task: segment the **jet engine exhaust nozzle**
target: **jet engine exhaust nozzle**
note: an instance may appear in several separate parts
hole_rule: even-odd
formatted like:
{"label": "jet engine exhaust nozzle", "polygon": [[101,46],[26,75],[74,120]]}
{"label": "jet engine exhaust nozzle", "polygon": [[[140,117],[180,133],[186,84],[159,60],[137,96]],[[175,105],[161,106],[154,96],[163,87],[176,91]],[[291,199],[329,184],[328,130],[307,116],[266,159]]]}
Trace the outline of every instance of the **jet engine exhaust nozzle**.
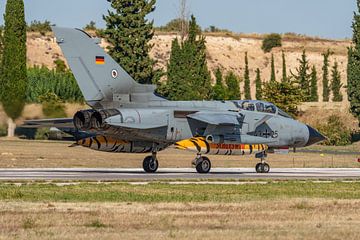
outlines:
{"label": "jet engine exhaust nozzle", "polygon": [[89,129],[91,124],[91,120],[92,114],[96,111],[92,110],[88,110],[84,111],[80,111],[75,114],[73,119],[74,125],[76,129],[81,131],[85,131]]}

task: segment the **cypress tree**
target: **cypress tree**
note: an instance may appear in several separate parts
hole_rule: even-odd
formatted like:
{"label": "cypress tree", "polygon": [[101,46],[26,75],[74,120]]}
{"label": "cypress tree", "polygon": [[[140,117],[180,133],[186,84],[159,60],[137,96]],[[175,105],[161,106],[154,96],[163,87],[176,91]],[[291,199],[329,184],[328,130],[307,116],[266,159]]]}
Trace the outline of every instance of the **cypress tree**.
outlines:
{"label": "cypress tree", "polygon": [[297,75],[293,74],[293,75],[298,83],[300,84],[300,87],[304,93],[304,101],[310,101],[311,99],[311,73],[309,73],[310,69],[310,67],[309,62],[307,58],[306,52],[304,49],[302,54],[301,59],[298,60],[300,65],[298,69],[297,67]]}
{"label": "cypress tree", "polygon": [[226,83],[228,91],[227,92],[228,100],[239,100],[241,99],[241,95],[239,83],[240,82],[238,77],[234,74],[235,73],[231,71],[229,72],[228,72],[225,78]]}
{"label": "cypress tree", "polygon": [[9,118],[8,131],[8,136],[10,137],[14,136],[15,127],[14,120],[21,116],[25,104],[27,83],[26,54],[26,26],[24,10],[24,4],[23,0],[8,0],[6,6],[5,17],[4,43],[3,41],[4,46],[2,63],[1,82],[0,84],[1,88],[1,102],[6,113]]}
{"label": "cypress tree", "polygon": [[168,98],[172,100],[210,100],[213,96],[213,89],[211,85],[211,76],[207,66],[205,38],[206,37],[202,36],[194,16],[192,16],[189,25],[189,33],[186,39],[180,44],[177,39],[173,41],[172,51],[170,60],[168,66],[167,74],[168,80],[166,89]]}
{"label": "cypress tree", "polygon": [[261,73],[259,68],[257,68],[256,73],[256,81],[255,79],[256,85],[256,98],[257,100],[261,100],[262,98],[262,86]]}
{"label": "cypress tree", "polygon": [[311,74],[311,94],[310,101],[313,102],[318,102],[319,98],[318,93],[318,86],[317,71],[315,66],[313,66]]}
{"label": "cypress tree", "polygon": [[287,80],[287,73],[286,60],[285,53],[286,52],[282,51],[282,82],[286,82]]}
{"label": "cypress tree", "polygon": [[348,51],[348,69],[347,74],[348,82],[347,86],[348,92],[348,98],[350,102],[350,109],[354,116],[358,118],[360,124],[360,90],[359,92],[360,86],[360,0],[357,0],[357,5],[358,9],[354,14],[353,27],[352,25],[353,31],[353,47],[350,47]]}
{"label": "cypress tree", "polygon": [[214,95],[213,99],[216,100],[226,100],[226,91],[225,87],[223,83],[223,76],[221,71],[220,68],[217,68],[216,73],[215,71],[216,83],[213,89]]}
{"label": "cypress tree", "polygon": [[322,67],[323,73],[323,81],[323,101],[325,102],[329,102],[330,98],[330,94],[329,79],[329,58],[331,54],[330,50],[328,48],[327,52],[322,54],[323,56],[323,69]]}
{"label": "cypress tree", "polygon": [[271,77],[270,81],[276,81],[275,65],[274,56],[272,53],[271,60]]}
{"label": "cypress tree", "polygon": [[244,82],[244,89],[245,99],[250,100],[251,100],[251,91],[249,71],[248,60],[248,54],[246,51],[245,56],[245,65]]}
{"label": "cypress tree", "polygon": [[153,46],[148,42],[154,37],[153,22],[149,22],[146,17],[155,10],[155,6],[156,0],[107,0],[115,11],[108,11],[108,15],[103,17],[106,23],[105,37],[110,44],[109,48],[109,53],[134,79],[140,83],[151,84],[157,81],[156,78],[160,76],[159,71],[155,71],[154,68],[156,62],[150,58],[149,53]]}
{"label": "cypress tree", "polygon": [[[184,77],[186,77],[184,74],[184,69],[182,69],[183,65],[182,62],[181,47],[177,38],[172,41],[172,43],[170,59],[167,66],[167,83],[163,87],[160,92],[162,94],[166,97],[173,100],[177,100],[182,94],[190,92],[189,85],[186,85],[185,82]],[[183,97],[188,98],[187,95]]]}
{"label": "cypress tree", "polygon": [[[0,26],[0,75],[2,72],[3,57],[4,45],[4,27],[2,26]],[[1,92],[0,95],[1,96]],[[1,101],[1,98],[0,99]]]}
{"label": "cypress tree", "polygon": [[338,69],[338,64],[336,61],[332,69],[332,78],[331,87],[333,94],[333,101],[336,102],[341,102],[343,101],[343,97],[341,91],[341,89],[343,86],[341,82],[341,77],[340,73]]}

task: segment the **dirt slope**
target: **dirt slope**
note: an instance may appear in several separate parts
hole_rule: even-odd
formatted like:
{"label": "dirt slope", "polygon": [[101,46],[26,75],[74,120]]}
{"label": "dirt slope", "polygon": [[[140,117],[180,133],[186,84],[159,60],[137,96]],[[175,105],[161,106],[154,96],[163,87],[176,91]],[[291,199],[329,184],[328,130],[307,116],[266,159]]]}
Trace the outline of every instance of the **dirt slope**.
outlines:
{"label": "dirt slope", "polygon": [[[261,50],[262,36],[256,35],[233,35],[229,36],[223,35],[209,35],[206,37],[208,54],[208,64],[211,71],[219,67],[226,71],[231,70],[235,71],[239,76],[243,76],[244,72],[244,54],[248,51],[250,72],[252,81],[252,95],[255,95],[255,85],[254,81],[256,68],[260,68],[262,72],[262,78],[267,81],[270,77],[270,67],[271,53],[266,54]],[[307,51],[310,63],[316,66],[319,76],[319,94],[321,97],[322,81],[321,83],[322,65],[322,53],[330,49],[335,53],[331,58],[331,65],[336,60],[338,61],[340,68],[344,85],[346,84],[347,47],[350,46],[350,41],[335,41],[315,38],[295,37],[286,37],[283,41],[283,47],[274,49],[273,52],[275,57],[277,78],[281,79],[282,67],[281,51],[285,50],[289,75],[292,69],[293,73],[298,66],[298,59],[301,55],[304,47]],[[40,34],[32,33],[28,35],[28,61],[29,65],[45,65],[49,67],[54,67],[53,61],[59,57],[64,60],[61,52],[52,35],[42,36]],[[174,34],[157,34],[153,40],[154,47],[151,53],[152,57],[158,61],[158,67],[165,69],[168,60],[170,56],[171,42],[177,36]],[[345,88],[343,92],[345,95]]]}

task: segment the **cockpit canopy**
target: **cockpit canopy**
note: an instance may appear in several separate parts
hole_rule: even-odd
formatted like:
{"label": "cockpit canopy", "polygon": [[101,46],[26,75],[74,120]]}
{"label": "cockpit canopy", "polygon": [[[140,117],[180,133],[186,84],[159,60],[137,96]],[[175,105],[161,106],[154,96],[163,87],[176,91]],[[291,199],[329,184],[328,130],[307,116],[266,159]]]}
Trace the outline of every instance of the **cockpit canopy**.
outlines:
{"label": "cockpit canopy", "polygon": [[240,109],[238,110],[252,111],[268,113],[273,114],[277,114],[284,117],[289,118],[293,118],[285,112],[274,105],[274,104],[262,101],[250,100],[240,100],[238,101],[234,101],[235,105]]}

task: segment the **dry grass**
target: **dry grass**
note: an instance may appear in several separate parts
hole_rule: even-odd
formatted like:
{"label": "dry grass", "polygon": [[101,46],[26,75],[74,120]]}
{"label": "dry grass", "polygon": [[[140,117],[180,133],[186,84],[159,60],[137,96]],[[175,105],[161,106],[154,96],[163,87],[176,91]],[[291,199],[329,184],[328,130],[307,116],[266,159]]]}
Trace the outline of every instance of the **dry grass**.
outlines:
{"label": "dry grass", "polygon": [[[320,103],[304,103],[298,108],[304,113],[299,117],[299,121],[310,125],[311,126],[317,126],[321,123],[326,122],[331,115],[335,115],[340,117],[345,126],[351,129],[358,129],[359,124],[357,119],[353,115],[349,113],[349,108],[350,108],[349,104],[339,103],[327,103],[324,102]],[[360,152],[360,147],[359,150]]]}
{"label": "dry grass", "polygon": [[[66,142],[57,142],[14,140],[10,140],[0,139],[0,168],[27,168],[33,167],[48,168],[63,167],[67,168],[78,167],[98,168],[101,167],[106,168],[141,167],[143,158],[147,155],[139,154],[118,154],[98,152],[81,147],[71,148],[67,147],[72,143]],[[288,155],[269,155],[268,160],[272,167],[359,167],[357,160],[358,156],[354,153],[353,155],[325,155],[305,153],[292,153]],[[191,167],[191,162],[196,155],[190,152],[169,149],[158,154],[161,167]],[[251,156],[211,156],[214,167],[254,167],[258,160]],[[330,150],[360,151],[359,145],[354,145],[344,148],[330,148]],[[323,150],[328,148],[320,147],[316,147],[315,150]]]}
{"label": "dry grass", "polygon": [[160,204],[122,203],[117,204],[61,203],[34,203],[12,202],[0,203],[0,239],[156,239],[273,239],[358,239],[360,219],[359,200],[320,200],[294,199],[286,201],[251,201],[235,204],[164,203]]}

